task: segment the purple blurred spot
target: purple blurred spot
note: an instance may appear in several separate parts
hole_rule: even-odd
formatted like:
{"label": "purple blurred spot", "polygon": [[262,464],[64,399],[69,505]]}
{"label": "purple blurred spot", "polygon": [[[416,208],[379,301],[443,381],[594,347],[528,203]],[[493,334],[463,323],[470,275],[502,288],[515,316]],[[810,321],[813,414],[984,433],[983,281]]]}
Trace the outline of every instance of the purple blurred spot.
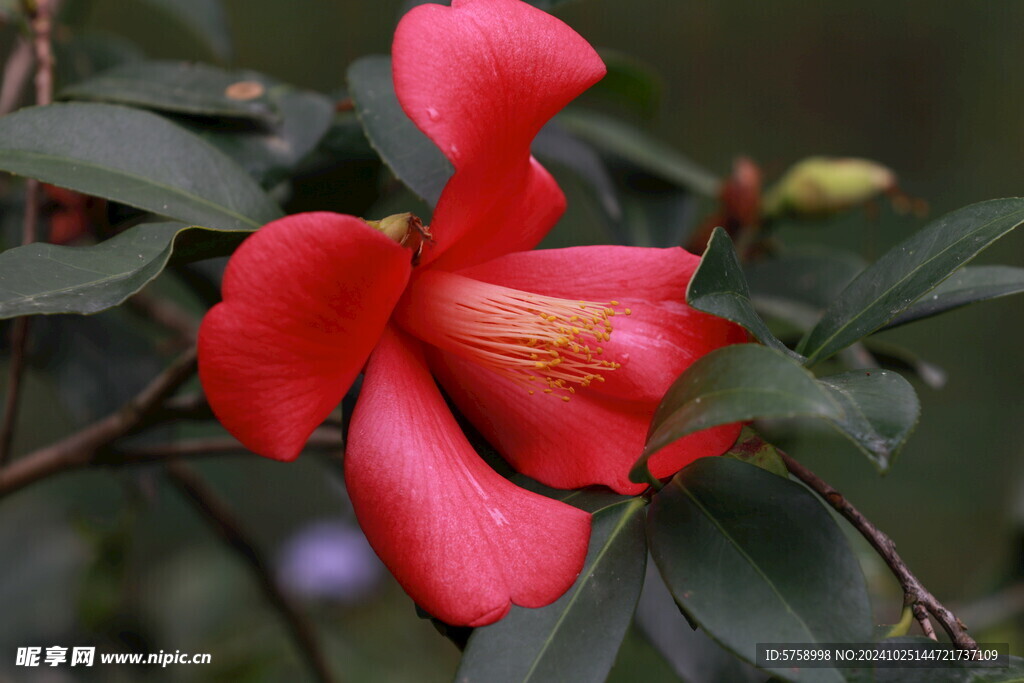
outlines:
{"label": "purple blurred spot", "polygon": [[384,568],[359,529],[345,520],[315,522],[305,527],[286,542],[279,555],[279,579],[288,591],[306,598],[333,599],[348,602],[358,601],[368,596],[383,575]]}

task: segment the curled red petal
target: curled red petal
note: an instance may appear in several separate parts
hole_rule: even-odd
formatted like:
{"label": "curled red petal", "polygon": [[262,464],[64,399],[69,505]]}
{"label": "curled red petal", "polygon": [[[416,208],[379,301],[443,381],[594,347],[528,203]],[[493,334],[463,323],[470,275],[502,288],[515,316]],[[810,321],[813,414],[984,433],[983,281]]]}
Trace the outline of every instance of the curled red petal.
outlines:
{"label": "curled red petal", "polygon": [[403,333],[389,328],[371,357],[351,426],[345,460],[345,479],[357,517],[372,546],[411,597],[433,615],[452,625],[482,626],[502,618],[513,604],[534,608],[552,603],[569,588],[582,568],[589,540],[590,514],[519,488],[487,467],[465,439],[428,372],[417,342]]}
{"label": "curled red petal", "polygon": [[582,246],[506,254],[481,264],[459,269],[458,274],[481,281],[545,295],[570,299],[607,300],[684,301],[686,288],[701,259],[681,248],[651,248],[620,246]]}
{"label": "curled red petal", "polygon": [[439,200],[431,226],[438,244],[424,255],[424,263],[439,257],[439,265],[446,268],[482,261],[505,252],[534,247],[564,211],[564,197],[551,176],[530,156],[530,145],[537,132],[554,114],[604,75],[606,68],[591,46],[563,22],[519,0],[455,0],[451,7],[429,4],[416,7],[399,22],[392,49],[395,89],[403,109],[453,163],[456,171]]}
{"label": "curled red petal", "polygon": [[[539,391],[530,396],[524,386],[453,354],[437,350],[430,350],[431,366],[447,392],[465,415],[517,470],[550,486],[567,489],[593,485],[605,485],[620,493],[636,495],[647,487],[628,480],[629,471],[643,449],[649,424],[656,405],[612,400],[587,390],[579,391],[568,401]],[[651,458],[649,466],[655,477],[669,476],[699,457],[721,455],[735,442],[741,426],[737,424],[713,428],[690,435],[660,451]]]}
{"label": "curled red petal", "polygon": [[368,358],[409,278],[410,253],[359,219],[334,213],[307,213],[282,218],[263,227],[243,243],[230,260],[223,281],[223,300],[204,317],[199,334],[199,372],[204,391],[218,419],[233,435],[254,452],[278,460],[292,460],[298,455],[309,435],[338,404]]}

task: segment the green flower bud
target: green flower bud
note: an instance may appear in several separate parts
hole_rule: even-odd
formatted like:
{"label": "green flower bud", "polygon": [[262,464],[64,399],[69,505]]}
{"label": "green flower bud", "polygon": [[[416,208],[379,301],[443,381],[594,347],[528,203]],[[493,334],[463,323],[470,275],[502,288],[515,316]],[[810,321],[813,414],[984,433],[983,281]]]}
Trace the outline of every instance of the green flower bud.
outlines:
{"label": "green flower bud", "polygon": [[765,199],[765,214],[776,217],[789,214],[801,217],[829,216],[866,202],[882,192],[892,191],[896,186],[895,174],[886,167],[870,160],[855,158],[810,157],[794,165],[769,191]]}

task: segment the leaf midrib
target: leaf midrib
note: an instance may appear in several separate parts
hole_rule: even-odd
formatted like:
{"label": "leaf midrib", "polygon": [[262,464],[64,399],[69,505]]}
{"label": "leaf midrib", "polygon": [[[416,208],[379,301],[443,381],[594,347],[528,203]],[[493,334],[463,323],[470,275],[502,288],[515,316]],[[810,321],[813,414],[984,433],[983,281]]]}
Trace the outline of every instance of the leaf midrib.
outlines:
{"label": "leaf midrib", "polygon": [[[530,680],[541,661],[545,653],[552,644],[556,633],[580,595],[585,585],[593,576],[601,560],[609,550],[612,542],[634,514],[634,510],[626,510],[608,536],[608,540],[595,558],[589,570],[582,574],[569,601],[562,612],[544,643],[534,659],[530,668],[523,679],[524,683]],[[629,507],[643,507],[646,503],[641,499],[634,499],[620,504]]]}
{"label": "leaf midrib", "polygon": [[[174,242],[182,230],[178,230],[162,250],[151,258],[143,262],[141,266],[133,270],[125,270],[92,280],[60,288],[48,290],[42,293],[26,294],[13,290],[19,297],[0,302],[0,312],[8,305],[15,304],[30,304],[39,299],[66,294],[75,290],[94,288],[119,281],[128,280],[146,268],[156,264],[163,256],[163,266],[159,269],[162,271],[170,257],[173,250]],[[46,256],[51,260],[57,263],[61,262]],[[61,265],[77,267],[73,264],[65,264]]]}
{"label": "leaf midrib", "polygon": [[[0,151],[15,157],[20,156],[29,160],[42,160],[63,163],[70,162],[88,168],[104,172],[117,177],[145,184],[185,198],[219,213],[237,219],[255,228],[259,228],[262,224],[253,219],[198,195],[194,195],[179,188],[139,176],[132,175],[126,172],[80,159],[24,150],[12,149],[0,150]],[[154,209],[127,201],[121,198],[100,194],[96,194],[111,200],[121,202],[157,213]],[[190,218],[185,217],[184,222],[191,222]],[[183,219],[179,215],[169,217]]]}

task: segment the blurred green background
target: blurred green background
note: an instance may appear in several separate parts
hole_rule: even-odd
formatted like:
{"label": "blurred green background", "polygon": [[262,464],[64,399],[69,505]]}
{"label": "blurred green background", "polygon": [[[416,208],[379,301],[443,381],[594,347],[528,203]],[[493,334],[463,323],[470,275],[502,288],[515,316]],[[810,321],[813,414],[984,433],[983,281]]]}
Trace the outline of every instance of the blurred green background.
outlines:
{"label": "blurred green background", "polygon": [[[974,201],[1021,194],[1024,187],[1024,90],[1019,67],[1024,61],[1024,4],[1006,1],[817,3],[783,0],[769,3],[659,0],[578,0],[555,12],[600,49],[613,49],[643,61],[660,75],[661,105],[653,115],[623,113],[714,173],[725,176],[737,154],[753,157],[771,180],[793,162],[813,154],[864,156],[891,166],[907,194],[927,200],[932,218]],[[135,633],[149,651],[214,652],[215,665],[145,673],[157,680],[299,681],[305,675],[285,632],[245,570],[154,471],[139,469],[63,474],[0,502],[0,652],[25,644],[97,644],[111,652],[124,633]],[[1024,299],[1011,296],[883,334],[883,339],[905,346],[949,372],[946,386],[938,391],[916,382],[923,408],[919,427],[889,475],[883,478],[851,446],[827,434],[786,443],[791,451],[843,492],[896,541],[908,564],[937,596],[958,612],[981,640],[1012,643],[1014,654],[1024,654],[1020,581],[1024,580],[1024,475],[1021,440],[1024,435]],[[366,53],[386,53],[402,3],[383,0],[226,0],[236,50],[232,66],[256,69],[301,86],[333,93],[343,86],[347,64]],[[306,600],[337,669],[349,681],[441,681],[451,678],[459,653],[414,613],[413,605],[383,572],[363,597]],[[226,457],[197,464],[231,503],[272,559],[284,562],[289,541],[311,522],[349,519],[336,461],[309,455],[288,466],[249,457]],[[204,48],[140,2],[95,0],[80,7],[88,25],[134,40],[152,57],[211,60]],[[786,243],[828,243],[857,251],[871,260],[924,223],[883,206],[877,215],[859,211],[814,229],[793,225],[781,230]],[[42,359],[29,374],[19,452],[48,442],[81,421],[56,399],[76,381],[74,368],[57,377]],[[865,568],[876,583],[878,620],[894,619],[900,598],[870,553],[864,552]],[[1005,238],[981,257],[984,262],[1024,266],[1024,233]],[[111,376],[110,383],[129,396],[153,369],[140,359],[133,377]],[[591,214],[581,196],[559,228],[576,235]],[[139,680],[127,666],[95,670],[92,680]],[[126,329],[119,342],[147,332],[115,312],[107,318]],[[79,680],[64,668],[31,672],[52,680]],[[5,670],[0,664],[0,681],[42,680]]]}

